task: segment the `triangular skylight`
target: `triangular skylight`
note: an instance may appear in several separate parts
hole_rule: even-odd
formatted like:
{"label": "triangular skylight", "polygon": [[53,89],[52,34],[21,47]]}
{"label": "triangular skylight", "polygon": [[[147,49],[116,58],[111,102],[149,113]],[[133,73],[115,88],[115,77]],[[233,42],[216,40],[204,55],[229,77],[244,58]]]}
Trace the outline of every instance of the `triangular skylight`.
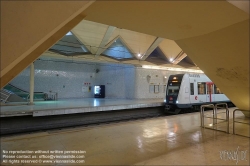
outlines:
{"label": "triangular skylight", "polygon": [[145,60],[146,61],[153,63],[157,65],[169,64],[170,63],[164,54],[158,46]]}
{"label": "triangular skylight", "polygon": [[105,56],[106,56],[119,60],[123,60],[134,59],[134,57],[130,50],[128,48],[122,41],[120,38],[118,38],[101,54]]}
{"label": "triangular skylight", "polygon": [[191,67],[195,67],[196,66],[194,62],[187,56],[177,64],[183,67],[188,67],[186,68]]}
{"label": "triangular skylight", "polygon": [[67,33],[67,34],[54,45],[48,50],[54,52],[67,56],[70,56],[86,54],[90,53],[90,52],[83,44],[79,42],[75,36],[70,32]]}
{"label": "triangular skylight", "polygon": [[73,34],[69,31],[66,35],[66,36],[71,35]]}

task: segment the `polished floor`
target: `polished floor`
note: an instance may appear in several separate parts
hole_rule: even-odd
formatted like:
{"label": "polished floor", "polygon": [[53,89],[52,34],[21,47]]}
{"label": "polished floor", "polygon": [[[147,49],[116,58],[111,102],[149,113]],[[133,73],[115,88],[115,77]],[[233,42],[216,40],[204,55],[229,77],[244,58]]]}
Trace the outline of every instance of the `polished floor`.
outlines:
{"label": "polished floor", "polygon": [[[1,151],[20,150],[28,150],[32,151],[41,150],[45,151],[49,150],[56,151],[54,150],[68,151],[79,150],[86,151],[84,160],[84,164],[77,165],[249,165],[249,138],[232,134],[232,119],[230,122],[230,134],[223,132],[206,129],[200,127],[200,113],[192,113],[147,119],[107,124],[102,124],[98,126],[80,127],[57,130],[12,136],[5,137],[1,137]],[[236,124],[236,133],[249,136],[249,125]],[[237,112],[236,116],[238,121],[250,121],[241,112]],[[225,122],[221,121],[219,126],[221,130],[226,130]],[[208,126],[211,124],[211,119],[205,121]],[[232,111],[236,108],[230,108],[230,116],[232,117]],[[62,164],[47,164],[50,165],[72,165],[70,164]],[[223,112],[217,117],[224,118]],[[206,111],[206,114],[210,114],[212,111]]]}

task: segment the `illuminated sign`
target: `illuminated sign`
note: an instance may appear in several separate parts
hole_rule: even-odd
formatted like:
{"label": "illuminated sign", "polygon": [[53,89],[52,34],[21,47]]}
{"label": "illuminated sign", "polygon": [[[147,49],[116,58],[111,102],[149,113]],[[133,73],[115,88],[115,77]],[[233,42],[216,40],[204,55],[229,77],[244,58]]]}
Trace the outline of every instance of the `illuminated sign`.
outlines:
{"label": "illuminated sign", "polygon": [[200,75],[198,74],[189,74],[189,77],[195,77],[200,78]]}

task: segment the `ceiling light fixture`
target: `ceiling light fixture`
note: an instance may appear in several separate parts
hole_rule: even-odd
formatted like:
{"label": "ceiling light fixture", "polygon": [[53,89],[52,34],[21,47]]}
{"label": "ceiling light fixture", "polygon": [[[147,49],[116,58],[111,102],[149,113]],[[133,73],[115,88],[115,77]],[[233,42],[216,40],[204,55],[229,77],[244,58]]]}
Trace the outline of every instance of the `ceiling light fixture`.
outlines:
{"label": "ceiling light fixture", "polygon": [[170,58],[170,62],[173,62],[173,58]]}
{"label": "ceiling light fixture", "polygon": [[196,73],[204,73],[202,70],[192,69],[176,68],[172,67],[164,67],[160,66],[146,65],[142,65],[142,68],[151,69],[158,69],[162,70],[177,71],[189,72]]}

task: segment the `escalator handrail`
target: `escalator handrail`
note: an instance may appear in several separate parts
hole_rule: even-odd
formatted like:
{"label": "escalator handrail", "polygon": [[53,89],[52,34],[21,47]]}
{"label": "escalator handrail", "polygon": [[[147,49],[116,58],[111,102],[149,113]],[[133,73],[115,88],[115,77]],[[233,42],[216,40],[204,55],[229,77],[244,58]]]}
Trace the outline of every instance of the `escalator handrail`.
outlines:
{"label": "escalator handrail", "polygon": [[[10,84],[6,84],[9,85],[15,88],[24,93],[25,93],[29,94],[30,93],[17,87],[9,83]],[[41,93],[42,94],[46,94],[43,92],[33,92],[36,94]]]}

